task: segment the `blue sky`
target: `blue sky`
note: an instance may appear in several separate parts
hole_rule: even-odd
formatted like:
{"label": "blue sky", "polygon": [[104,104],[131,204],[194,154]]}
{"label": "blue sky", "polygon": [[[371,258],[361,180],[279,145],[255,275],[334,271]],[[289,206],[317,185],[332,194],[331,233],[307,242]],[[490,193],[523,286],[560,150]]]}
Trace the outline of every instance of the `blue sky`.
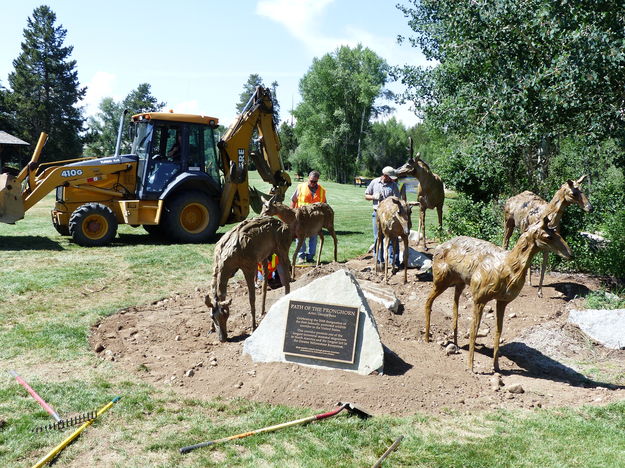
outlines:
{"label": "blue sky", "polygon": [[[0,26],[0,82],[6,87],[8,74],[13,70],[12,62],[19,54],[27,19],[38,5],[48,4],[57,15],[57,22],[67,30],[65,45],[74,45],[72,58],[76,60],[80,84],[89,88],[83,104],[87,114],[95,113],[102,97],[110,96],[119,101],[142,82],[150,83],[155,96],[176,112],[198,113],[218,117],[225,126],[232,122],[243,84],[251,73],[260,74],[266,84],[277,81],[282,120],[288,119],[291,107],[300,101],[298,83],[311,66],[314,57],[320,57],[342,45],[356,46],[359,42],[373,50],[390,64],[425,64],[424,58],[417,49],[395,43],[397,34],[410,35],[407,21],[395,6],[399,0],[267,0],[214,1],[205,0],[97,1],[58,0],[46,2],[25,0],[2,1]],[[407,125],[414,125],[418,120],[407,106],[397,108],[395,116]],[[391,84],[390,89],[401,91],[399,84]]]}

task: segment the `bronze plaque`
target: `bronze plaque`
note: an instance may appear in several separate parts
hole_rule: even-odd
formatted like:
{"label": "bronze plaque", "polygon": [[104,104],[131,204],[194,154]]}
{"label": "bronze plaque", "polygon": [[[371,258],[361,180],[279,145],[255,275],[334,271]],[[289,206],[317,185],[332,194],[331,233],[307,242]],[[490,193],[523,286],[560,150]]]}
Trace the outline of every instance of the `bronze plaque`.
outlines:
{"label": "bronze plaque", "polygon": [[355,350],[359,318],[359,309],[355,307],[290,300],[289,305],[283,350],[285,354],[305,357],[354,364]]}

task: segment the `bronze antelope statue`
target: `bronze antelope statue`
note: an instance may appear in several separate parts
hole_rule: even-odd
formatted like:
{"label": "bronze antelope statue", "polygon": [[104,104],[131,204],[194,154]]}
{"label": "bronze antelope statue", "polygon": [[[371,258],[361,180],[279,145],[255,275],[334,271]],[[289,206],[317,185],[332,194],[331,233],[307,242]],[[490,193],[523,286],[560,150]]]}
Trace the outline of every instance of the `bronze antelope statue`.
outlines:
{"label": "bronze antelope statue", "polygon": [[[593,208],[587,197],[582,190],[581,185],[588,176],[584,175],[576,181],[568,179],[558,190],[549,203],[528,190],[508,199],[504,206],[504,225],[503,248],[508,249],[509,240],[513,233],[515,226],[523,233],[529,226],[545,216],[549,218],[551,226],[559,230],[561,219],[565,209],[570,205],[575,204],[586,212],[591,212]],[[548,252],[544,251],[543,256],[538,289],[538,296],[542,298],[542,287],[548,259]],[[531,285],[531,271],[530,269],[529,280]]]}
{"label": "bronze antelope statue", "polygon": [[295,208],[291,208],[278,201],[276,195],[268,200],[263,197],[263,207],[261,213],[264,216],[271,216],[275,215],[288,225],[297,241],[295,250],[292,260],[292,277],[295,278],[295,263],[297,254],[301,249],[306,238],[316,235],[320,236],[320,241],[319,250],[317,256],[316,266],[320,265],[319,264],[324,242],[324,237],[322,231],[325,228],[330,234],[334,241],[334,261],[337,262],[337,239],[334,227],[334,210],[326,203],[316,203],[305,205]]}
{"label": "bronze antelope statue", "polygon": [[266,296],[268,272],[266,260],[275,253],[279,258],[278,272],[286,294],[290,293],[290,267],[288,253],[293,237],[291,231],[287,225],[279,220],[271,217],[262,216],[245,220],[224,235],[215,246],[214,253],[214,265],[212,289],[205,298],[205,302],[212,314],[212,328],[217,330],[219,341],[223,342],[227,340],[227,320],[229,316],[229,309],[232,299],[226,300],[227,286],[228,280],[235,274],[237,270],[241,269],[247,283],[252,320],[252,329],[256,329],[255,304],[255,288],[254,284],[258,263],[262,263],[264,277],[262,289],[262,300],[261,317],[264,313]]}
{"label": "bronze antelope statue", "polygon": [[[383,255],[388,255],[388,249],[391,242],[398,237],[402,239],[404,247],[403,264],[404,262],[404,283],[407,283],[408,249],[408,237],[412,226],[411,221],[411,215],[412,203],[405,202],[405,191],[403,191],[404,200],[394,196],[388,197],[381,201],[378,206],[376,220],[377,225],[376,252],[383,252]],[[391,260],[387,258],[384,264],[384,280],[388,283],[388,267]],[[376,272],[380,265],[376,260]],[[399,248],[394,254],[399,256]]]}
{"label": "bronze antelope statue", "polygon": [[396,171],[398,178],[413,176],[418,179],[419,183],[417,191],[417,200],[420,206],[420,213],[418,229],[419,241],[423,240],[424,249],[428,250],[426,243],[425,228],[425,217],[427,209],[436,209],[438,217],[439,229],[442,229],[442,213],[445,196],[444,189],[444,185],[441,179],[437,174],[433,173],[425,161],[421,160],[419,152],[413,160],[413,143],[412,138],[409,138],[409,158],[407,162]]}
{"label": "bronze antelope statue", "polygon": [[531,226],[520,236],[513,250],[507,251],[487,241],[463,236],[454,238],[437,246],[434,252],[432,269],[433,275],[433,287],[425,303],[425,341],[429,343],[430,319],[433,301],[449,287],[455,287],[453,310],[453,323],[454,343],[457,344],[458,304],[463,288],[469,284],[474,303],[472,324],[470,334],[468,366],[472,372],[476,337],[484,307],[491,300],[496,299],[496,330],[494,338],[493,359],[493,370],[498,370],[498,354],[505,310],[506,306],[518,296],[524,284],[527,271],[534,256],[539,250],[553,252],[567,259],[571,258],[572,254],[568,245],[555,228],[549,226],[550,219],[546,217]]}

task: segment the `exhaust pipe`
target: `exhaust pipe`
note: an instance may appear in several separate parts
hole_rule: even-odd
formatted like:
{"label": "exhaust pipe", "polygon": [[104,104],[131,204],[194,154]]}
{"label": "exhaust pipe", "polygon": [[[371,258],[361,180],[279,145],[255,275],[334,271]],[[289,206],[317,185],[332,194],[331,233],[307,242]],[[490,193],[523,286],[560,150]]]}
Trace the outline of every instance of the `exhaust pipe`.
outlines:
{"label": "exhaust pipe", "polygon": [[118,130],[118,134],[116,143],[115,152],[115,157],[119,156],[120,149],[121,145],[122,134],[124,121],[126,116],[128,112],[128,109],[124,109],[124,110],[120,119]]}

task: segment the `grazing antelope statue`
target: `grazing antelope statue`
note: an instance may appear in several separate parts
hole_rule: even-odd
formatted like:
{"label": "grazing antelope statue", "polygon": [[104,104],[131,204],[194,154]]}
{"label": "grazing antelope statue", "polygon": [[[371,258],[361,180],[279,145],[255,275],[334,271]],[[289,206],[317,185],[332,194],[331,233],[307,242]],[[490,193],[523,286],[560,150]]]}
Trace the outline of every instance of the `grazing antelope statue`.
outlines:
{"label": "grazing antelope statue", "polygon": [[417,178],[419,182],[417,193],[417,200],[420,206],[420,213],[418,229],[419,240],[423,240],[424,249],[428,250],[426,243],[425,230],[425,221],[426,209],[436,209],[438,215],[439,229],[442,229],[442,213],[445,196],[444,189],[444,185],[441,179],[437,174],[433,173],[427,164],[421,159],[419,152],[413,160],[413,141],[410,137],[409,155],[409,159],[403,166],[396,170],[398,178],[413,176]]}
{"label": "grazing antelope statue", "polygon": [[[523,233],[529,226],[545,216],[549,218],[551,226],[559,230],[561,219],[565,209],[570,205],[575,204],[586,212],[591,212],[593,208],[587,197],[582,190],[581,185],[588,176],[584,175],[576,181],[568,179],[558,190],[549,203],[528,190],[508,199],[504,206],[504,225],[503,248],[508,249],[509,240],[513,233],[515,226]],[[537,296],[542,297],[542,286],[548,259],[548,252],[544,251]],[[529,280],[531,285],[531,271],[530,269]]]}
{"label": "grazing antelope statue", "polygon": [[553,252],[567,259],[573,257],[570,248],[555,228],[549,226],[549,218],[545,217],[531,226],[520,236],[513,250],[507,251],[487,241],[463,236],[454,238],[437,246],[434,252],[432,269],[433,275],[433,287],[425,303],[425,341],[429,343],[430,318],[433,301],[449,287],[455,287],[453,311],[453,323],[454,343],[457,343],[458,301],[465,286],[469,285],[473,299],[473,318],[470,334],[468,368],[472,371],[476,336],[478,331],[484,307],[491,300],[496,299],[496,330],[494,338],[493,359],[493,370],[498,370],[498,354],[505,309],[508,303],[514,300],[521,290],[525,281],[526,273],[535,254],[540,250]]}
{"label": "grazing antelope statue", "polygon": [[275,215],[289,226],[294,237],[297,238],[297,244],[292,260],[292,277],[295,278],[295,263],[297,254],[301,249],[306,238],[316,235],[320,237],[321,240],[317,257],[316,266],[319,265],[321,254],[323,248],[324,240],[322,229],[326,229],[330,234],[334,241],[334,261],[337,262],[337,239],[334,227],[334,210],[326,203],[316,203],[305,205],[295,208],[291,208],[278,201],[276,195],[268,200],[263,198],[263,207],[261,213],[264,216],[271,216]]}
{"label": "grazing antelope statue", "polygon": [[[403,264],[404,262],[404,283],[407,283],[408,249],[408,237],[412,226],[411,221],[411,214],[412,204],[408,203],[403,199],[393,196],[386,198],[379,203],[377,210],[376,222],[377,224],[376,252],[382,252],[388,255],[389,244],[398,237],[402,239],[404,247]],[[384,280],[388,283],[388,266],[391,259],[387,259],[384,263]],[[376,261],[376,272],[381,264]],[[399,255],[398,250],[394,255]],[[405,190],[403,193],[405,199]]]}
{"label": "grazing antelope statue", "polygon": [[232,299],[226,300],[227,286],[228,280],[235,274],[237,270],[241,269],[247,283],[252,320],[252,329],[256,329],[255,306],[255,289],[254,282],[257,270],[257,264],[262,262],[264,278],[263,283],[261,317],[265,311],[265,307],[268,273],[266,260],[275,253],[279,258],[278,272],[287,295],[290,291],[290,267],[288,253],[293,237],[292,232],[286,224],[279,220],[271,217],[262,216],[245,220],[224,235],[215,246],[214,253],[214,265],[212,289],[205,299],[205,303],[212,313],[213,329],[217,329],[219,341],[223,342],[227,340],[227,320],[229,316],[229,309]]}

